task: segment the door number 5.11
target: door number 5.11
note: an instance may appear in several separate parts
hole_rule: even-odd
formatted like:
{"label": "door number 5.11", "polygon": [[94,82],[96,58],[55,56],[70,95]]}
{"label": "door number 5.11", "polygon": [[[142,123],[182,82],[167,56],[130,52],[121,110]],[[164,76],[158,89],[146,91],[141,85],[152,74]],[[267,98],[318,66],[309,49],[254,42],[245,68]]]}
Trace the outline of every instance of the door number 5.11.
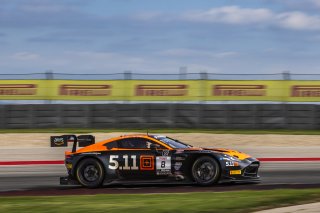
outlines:
{"label": "door number 5.11", "polygon": [[114,170],[118,169],[118,168],[122,170],[138,170],[136,158],[136,155],[132,155],[130,156],[132,160],[132,164],[133,165],[129,166],[129,156],[127,155],[123,155],[122,157],[124,160],[124,166],[119,166],[119,160],[118,162],[119,156],[117,155],[110,155],[109,163],[108,168]]}

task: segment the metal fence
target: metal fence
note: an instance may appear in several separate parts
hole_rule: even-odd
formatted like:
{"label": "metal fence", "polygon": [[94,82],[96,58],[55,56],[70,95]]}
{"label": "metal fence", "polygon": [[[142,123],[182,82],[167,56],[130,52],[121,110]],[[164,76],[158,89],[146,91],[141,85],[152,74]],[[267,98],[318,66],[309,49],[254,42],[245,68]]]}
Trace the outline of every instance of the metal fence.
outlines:
{"label": "metal fence", "polygon": [[0,74],[0,80],[29,80],[33,79],[37,80],[41,79],[41,80],[45,79],[50,80],[54,79],[59,80],[320,80],[320,74],[296,73],[291,73],[287,71],[276,73],[263,74],[245,73],[212,73],[203,71],[201,72],[187,72],[186,69],[181,68],[179,72],[175,73],[144,73],[128,71],[125,71],[121,73],[89,73],[85,74],[67,73],[62,73],[49,71],[45,72],[37,73],[16,74],[4,73]]}
{"label": "metal fence", "polygon": [[127,128],[136,129],[140,128],[144,130],[152,128],[193,128],[216,129],[319,129],[320,125],[320,105],[288,104],[245,104],[241,105],[227,104],[153,104],[92,104],[88,105],[80,104],[56,104],[52,105],[0,105],[0,129],[37,128]]}

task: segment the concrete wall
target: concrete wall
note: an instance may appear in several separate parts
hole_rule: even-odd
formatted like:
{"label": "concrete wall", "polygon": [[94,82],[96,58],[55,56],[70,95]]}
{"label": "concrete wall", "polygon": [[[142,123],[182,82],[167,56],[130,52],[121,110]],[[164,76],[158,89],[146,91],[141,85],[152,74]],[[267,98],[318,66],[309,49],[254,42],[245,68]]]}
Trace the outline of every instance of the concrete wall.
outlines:
{"label": "concrete wall", "polygon": [[45,105],[0,105],[0,129],[28,128],[196,128],[219,129],[320,129],[320,105],[288,104],[240,104],[236,105],[232,104],[148,104],[94,104],[90,105],[78,104],[70,104],[66,105],[58,104],[49,104]]}

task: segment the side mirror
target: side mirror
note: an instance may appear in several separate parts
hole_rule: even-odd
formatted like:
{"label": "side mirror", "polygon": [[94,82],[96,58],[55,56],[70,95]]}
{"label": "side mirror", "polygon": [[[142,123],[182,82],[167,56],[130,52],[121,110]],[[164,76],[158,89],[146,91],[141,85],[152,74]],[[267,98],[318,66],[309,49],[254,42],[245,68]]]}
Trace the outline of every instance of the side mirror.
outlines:
{"label": "side mirror", "polygon": [[150,143],[150,149],[154,151],[156,151],[159,147],[160,149],[160,145],[152,143],[151,145]]}

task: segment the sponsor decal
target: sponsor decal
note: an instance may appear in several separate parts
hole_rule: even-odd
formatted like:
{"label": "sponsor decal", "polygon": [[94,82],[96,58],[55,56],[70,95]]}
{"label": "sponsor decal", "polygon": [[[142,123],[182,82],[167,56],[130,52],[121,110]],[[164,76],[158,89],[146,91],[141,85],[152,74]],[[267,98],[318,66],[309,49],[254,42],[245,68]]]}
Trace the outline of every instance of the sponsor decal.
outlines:
{"label": "sponsor decal", "polygon": [[60,146],[64,144],[64,139],[62,136],[61,138],[57,137],[53,139],[53,143],[57,146]]}
{"label": "sponsor decal", "polygon": [[163,150],[162,152],[162,156],[168,156],[169,154],[169,150]]}
{"label": "sponsor decal", "polygon": [[241,175],[241,170],[230,170],[230,175]]}
{"label": "sponsor decal", "polygon": [[53,147],[66,147],[68,146],[67,141],[66,139],[65,141],[65,138],[61,136],[51,136],[50,139],[50,146]]}
{"label": "sponsor decal", "polygon": [[137,85],[136,87],[136,91],[135,95],[138,96],[187,96],[188,94],[188,85],[185,85],[182,84],[178,85]]}
{"label": "sponsor decal", "polygon": [[238,162],[230,161],[226,161],[226,167],[230,167],[239,166],[239,163]]}
{"label": "sponsor decal", "polygon": [[144,155],[140,156],[140,170],[154,170],[154,156],[142,156]]}
{"label": "sponsor decal", "polygon": [[174,168],[177,172],[178,169],[179,171],[182,165],[182,162],[177,162],[174,164]]}
{"label": "sponsor decal", "polygon": [[157,172],[156,170],[157,175],[170,175],[171,173],[171,157],[167,156],[157,156],[156,159],[156,168]]}
{"label": "sponsor decal", "polygon": [[[125,170],[139,170],[139,168],[137,165],[136,155],[130,155],[132,156],[125,155],[121,156],[117,155],[110,155],[109,158],[109,163],[108,168],[112,170],[118,170],[116,169]],[[130,160],[132,164],[129,165],[129,158],[131,158],[131,160]],[[120,164],[121,161],[121,166]],[[124,162],[124,166],[123,164]]]}
{"label": "sponsor decal", "polygon": [[75,140],[75,136],[69,136],[67,139],[68,144],[69,143],[73,143]]}
{"label": "sponsor decal", "polygon": [[64,96],[110,96],[111,94],[111,85],[85,85],[67,84],[63,84],[65,85],[60,85],[59,90],[59,95]]}
{"label": "sponsor decal", "polygon": [[265,85],[214,85],[213,87],[213,91],[212,95],[215,96],[265,96],[266,94],[266,90],[267,86]]}
{"label": "sponsor decal", "polygon": [[185,159],[185,157],[181,157],[177,156],[179,157],[175,157],[175,160],[180,161],[184,161]]}
{"label": "sponsor decal", "polygon": [[31,95],[36,95],[37,91],[37,85],[35,84],[0,84],[0,95],[5,96],[12,96]]}
{"label": "sponsor decal", "polygon": [[291,87],[291,97],[320,97],[320,85],[295,85]]}

